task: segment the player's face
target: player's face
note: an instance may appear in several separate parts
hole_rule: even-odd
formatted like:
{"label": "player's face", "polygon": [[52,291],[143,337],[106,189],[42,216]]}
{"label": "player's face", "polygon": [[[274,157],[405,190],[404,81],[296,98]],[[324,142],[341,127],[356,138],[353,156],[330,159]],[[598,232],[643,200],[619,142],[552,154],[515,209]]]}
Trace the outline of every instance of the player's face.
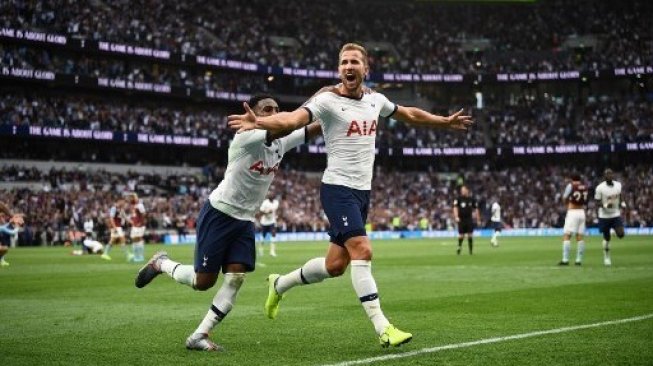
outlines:
{"label": "player's face", "polygon": [[270,98],[266,98],[259,101],[256,105],[253,111],[258,116],[263,117],[273,115],[279,112],[279,107],[276,101]]}
{"label": "player's face", "polygon": [[605,180],[610,181],[612,181],[614,178],[614,174],[611,170],[607,170],[605,173]]}
{"label": "player's face", "polygon": [[361,86],[364,79],[368,72],[368,67],[363,55],[359,50],[347,50],[342,53],[340,58],[338,71],[339,71],[340,78],[345,88],[349,91],[355,91]]}

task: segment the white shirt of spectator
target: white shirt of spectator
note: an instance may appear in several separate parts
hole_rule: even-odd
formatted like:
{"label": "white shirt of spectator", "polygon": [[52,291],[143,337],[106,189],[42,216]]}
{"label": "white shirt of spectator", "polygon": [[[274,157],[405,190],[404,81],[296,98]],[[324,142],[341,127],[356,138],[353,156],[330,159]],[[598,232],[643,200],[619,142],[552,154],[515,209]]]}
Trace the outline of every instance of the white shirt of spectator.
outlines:
{"label": "white shirt of spectator", "polygon": [[83,223],[85,233],[92,233],[94,229],[94,223],[92,219],[88,219]]}
{"label": "white shirt of spectator", "polygon": [[322,178],[322,182],[327,184],[338,185],[360,190],[370,190],[375,156],[375,142],[379,116],[390,117],[398,107],[379,92],[365,93],[361,99],[355,99],[339,95],[332,91],[328,91],[318,94],[304,106],[312,113],[313,120],[320,120],[327,150],[327,167]]}
{"label": "white shirt of spectator", "polygon": [[260,211],[263,213],[260,219],[260,224],[267,226],[271,225],[276,224],[277,217],[276,212],[279,206],[279,201],[276,199],[271,200],[267,198],[263,202],[260,207]]}
{"label": "white shirt of spectator", "polygon": [[301,128],[282,138],[274,140],[269,146],[265,145],[267,132],[263,130],[252,130],[237,134],[232,141],[228,151],[228,163],[224,178],[217,188],[212,191],[209,197],[212,206],[230,216],[240,220],[255,221],[255,215],[266,195],[284,154],[290,150],[304,143],[306,139],[305,128]]}
{"label": "white shirt of spectator", "polygon": [[491,221],[496,222],[501,222],[501,208],[498,202],[494,202],[491,207]]}
{"label": "white shirt of spectator", "polygon": [[621,182],[613,181],[613,186],[610,186],[604,181],[597,186],[595,192],[595,199],[600,201],[601,204],[598,211],[598,218],[613,218],[621,216],[620,205],[620,198],[622,187]]}

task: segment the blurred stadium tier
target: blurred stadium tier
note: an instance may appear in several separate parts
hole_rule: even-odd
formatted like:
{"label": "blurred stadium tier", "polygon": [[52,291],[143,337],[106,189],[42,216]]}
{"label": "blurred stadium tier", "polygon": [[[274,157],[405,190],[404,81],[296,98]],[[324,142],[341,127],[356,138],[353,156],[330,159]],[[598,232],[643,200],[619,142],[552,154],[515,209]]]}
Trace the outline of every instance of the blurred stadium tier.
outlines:
{"label": "blurred stadium tier", "polygon": [[[653,193],[649,187],[653,154],[653,30],[653,2],[628,0],[618,2],[576,1],[489,2],[387,1],[378,7],[374,1],[211,1],[121,1],[81,3],[65,1],[4,1],[0,6],[0,193],[10,204],[27,213],[29,238],[23,236],[20,245],[62,242],[66,231],[88,216],[98,219],[116,197],[126,191],[138,190],[148,209],[150,230],[177,230],[176,221],[190,232],[199,206],[222,178],[232,133],[226,126],[226,115],[242,111],[242,102],[258,91],[278,95],[283,111],[297,108],[320,87],[337,83],[336,56],[343,40],[358,40],[368,47],[370,66],[368,85],[402,105],[414,105],[444,115],[465,107],[477,122],[467,133],[438,131],[411,127],[392,119],[381,120],[377,132],[377,157],[370,222],[375,229],[391,229],[392,217],[401,217],[402,227],[415,228],[424,216],[434,230],[452,227],[450,208],[456,187],[464,181],[481,203],[485,220],[493,197],[501,199],[506,225],[517,228],[561,227],[565,212],[559,197],[570,172],[578,172],[594,187],[605,167],[613,168],[624,185],[625,219],[628,226],[653,226]],[[320,174],[327,162],[322,137],[286,155],[274,185],[282,192],[281,231],[320,231],[326,228],[318,197]],[[588,210],[590,226],[596,222],[593,201]],[[337,26],[345,19],[352,22],[351,27]]]}

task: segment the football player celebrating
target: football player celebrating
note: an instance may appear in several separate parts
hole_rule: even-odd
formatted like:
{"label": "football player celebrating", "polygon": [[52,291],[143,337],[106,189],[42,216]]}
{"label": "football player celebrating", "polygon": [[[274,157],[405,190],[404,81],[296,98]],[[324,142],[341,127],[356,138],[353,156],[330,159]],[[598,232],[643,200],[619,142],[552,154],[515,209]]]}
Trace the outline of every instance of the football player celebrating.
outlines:
{"label": "football player celebrating", "polygon": [[330,224],[330,243],[326,256],[311,259],[301,267],[285,275],[273,274],[269,276],[268,298],[265,305],[266,315],[270,318],[276,317],[283,294],[295,286],[318,283],[328,278],[342,275],[350,264],[353,287],[383,346],[397,346],[412,340],[412,334],[399,330],[391,324],[382,312],[377,287],[371,271],[372,247],[365,228],[368,211],[375,153],[375,142],[379,116],[386,118],[391,117],[414,125],[465,130],[472,122],[470,116],[462,115],[462,110],[448,117],[437,116],[415,107],[404,107],[393,103],[380,93],[363,91],[363,81],[369,72],[366,48],[357,44],[349,43],[340,48],[338,71],[342,83],[334,87],[325,88],[302,107],[292,112],[282,113],[267,117],[256,116],[245,103],[246,114],[228,116],[230,127],[239,132],[255,129],[262,129],[274,132],[299,128],[317,120],[322,126],[327,152],[327,167],[324,173],[320,190],[320,199]]}
{"label": "football player celebrating", "polygon": [[[166,252],[158,252],[139,272],[135,282],[136,287],[143,288],[159,274],[165,272],[177,282],[201,291],[209,290],[215,283],[221,270],[223,274],[224,281],[214,298],[210,308],[198,327],[186,340],[186,348],[194,350],[216,351],[222,348],[209,338],[209,332],[226,317],[231,310],[247,273],[254,270],[256,260],[254,217],[265,197],[285,153],[320,133],[320,124],[314,123],[296,131],[289,130],[276,133],[258,130],[236,135],[230,145],[228,152],[228,162],[224,179],[212,193],[199,214],[197,221],[197,240],[194,265],[183,265],[170,259]],[[249,101],[256,116],[274,115],[280,110],[275,98],[269,95],[256,95]]]}

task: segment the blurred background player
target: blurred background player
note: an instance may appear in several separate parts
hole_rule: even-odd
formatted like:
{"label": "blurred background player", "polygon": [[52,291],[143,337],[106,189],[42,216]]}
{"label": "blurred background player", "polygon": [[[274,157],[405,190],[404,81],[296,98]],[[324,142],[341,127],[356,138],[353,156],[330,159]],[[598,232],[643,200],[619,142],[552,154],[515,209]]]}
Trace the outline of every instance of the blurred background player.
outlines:
{"label": "blurred background player", "polygon": [[[230,313],[246,274],[254,270],[256,257],[254,220],[256,212],[265,198],[272,181],[286,152],[308,141],[310,137],[317,136],[321,131],[318,123],[312,123],[304,128],[290,133],[286,132],[274,133],[260,130],[250,131],[235,136],[229,147],[227,168],[224,178],[201,209],[197,221],[197,239],[194,265],[183,265],[170,259],[166,252],[158,252],[139,272],[135,281],[136,287],[143,288],[161,273],[165,272],[177,282],[203,292],[214,286],[221,270],[225,280],[213,299],[211,307],[197,328],[186,340],[186,347],[191,350],[218,351],[222,348],[209,338],[209,332]],[[254,95],[249,101],[256,116],[264,116],[279,113],[278,102],[271,95]]]}
{"label": "blurred background player", "polygon": [[95,238],[95,234],[94,230],[95,228],[95,224],[93,218],[89,215],[87,215],[83,224],[84,233],[86,238],[93,239]]}
{"label": "blurred background player", "polygon": [[460,195],[454,200],[453,209],[454,219],[458,227],[459,236],[458,239],[457,255],[461,254],[463,240],[466,236],[468,243],[469,255],[473,254],[473,243],[474,215],[476,220],[476,223],[480,225],[480,213],[476,199],[471,196],[471,193],[467,186],[464,185],[460,187]]}
{"label": "blurred background player", "polygon": [[94,238],[86,236],[82,242],[83,248],[79,250],[75,250],[71,253],[74,255],[93,254],[103,254],[104,246],[98,241],[92,239]]}
{"label": "blurred background player", "polygon": [[625,203],[621,201],[622,184],[614,179],[614,172],[610,169],[606,169],[604,173],[605,180],[598,185],[595,190],[595,198],[599,204],[598,214],[599,220],[599,229],[603,236],[603,241],[602,243],[604,255],[604,265],[611,266],[610,246],[611,232],[612,228],[620,239],[624,237],[624,226],[621,217],[621,207],[625,207]]}
{"label": "blurred background player", "polygon": [[498,238],[500,234],[502,229],[501,214],[501,207],[497,200],[494,200],[491,206],[491,211],[490,226],[494,231],[491,240],[491,246],[495,247],[499,246]]}
{"label": "blurred background player", "polygon": [[569,265],[569,257],[571,245],[570,240],[572,234],[576,233],[577,249],[575,264],[581,266],[585,249],[585,245],[583,238],[586,226],[586,220],[585,207],[587,203],[588,193],[588,187],[581,180],[580,175],[576,174],[571,176],[571,182],[567,185],[561,198],[567,207],[567,212],[564,225],[563,234],[562,259],[559,265]]}
{"label": "blurred background player", "polygon": [[113,244],[119,244],[122,250],[125,254],[128,261],[133,258],[133,254],[131,254],[126,246],[125,236],[123,226],[127,221],[128,217],[125,211],[125,201],[123,198],[119,198],[109,211],[109,216],[107,219],[107,225],[110,231],[110,238],[108,243],[102,256],[102,259],[111,260],[110,254]]}
{"label": "blurred background player", "polygon": [[130,237],[131,240],[133,257],[131,257],[134,262],[144,262],[144,236],[146,227],[146,216],[145,218],[146,211],[143,202],[138,197],[137,193],[131,193],[128,197],[130,208],[130,218],[131,222]]}
{"label": "blurred background player", "polygon": [[262,203],[260,208],[261,216],[260,220],[261,230],[261,238],[262,242],[259,248],[259,254],[264,255],[264,246],[265,244],[269,245],[269,249],[271,257],[276,257],[275,238],[276,240],[276,229],[277,211],[279,207],[279,202],[274,192],[269,192],[267,197]]}
{"label": "blurred background player", "polygon": [[5,260],[5,256],[10,249],[12,237],[18,234],[18,228],[24,224],[24,219],[22,214],[17,214],[12,212],[7,205],[0,201],[0,266],[4,267],[11,265]]}

